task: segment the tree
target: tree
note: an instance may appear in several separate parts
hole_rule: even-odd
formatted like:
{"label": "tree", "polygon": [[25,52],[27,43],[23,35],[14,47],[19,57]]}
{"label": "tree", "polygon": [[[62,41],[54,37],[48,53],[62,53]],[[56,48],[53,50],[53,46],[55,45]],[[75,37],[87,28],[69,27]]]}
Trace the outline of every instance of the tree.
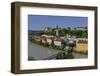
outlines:
{"label": "tree", "polygon": [[38,44],[42,45],[43,44],[41,39],[38,43]]}
{"label": "tree", "polygon": [[78,38],[87,38],[88,35],[87,30],[75,30],[73,31],[75,36]]}
{"label": "tree", "polygon": [[66,42],[63,40],[62,39],[61,46],[61,47],[63,51],[66,45]]}
{"label": "tree", "polygon": [[74,57],[72,53],[63,52],[59,52],[56,57],[56,59],[73,59]]}
{"label": "tree", "polygon": [[54,31],[47,31],[49,32],[44,32],[44,34],[49,35],[56,35],[56,32]]}
{"label": "tree", "polygon": [[64,28],[60,30],[59,29],[59,34],[60,36],[64,36],[70,32],[71,31]]}
{"label": "tree", "polygon": [[54,41],[52,39],[51,46],[51,47],[55,47]]}
{"label": "tree", "polygon": [[83,31],[82,37],[85,38],[87,38],[88,34],[87,35],[87,31]]}
{"label": "tree", "polygon": [[66,59],[73,59],[74,57],[72,53],[68,53],[66,56]]}
{"label": "tree", "polygon": [[49,45],[47,41],[46,43],[45,41],[44,46],[48,47]]}

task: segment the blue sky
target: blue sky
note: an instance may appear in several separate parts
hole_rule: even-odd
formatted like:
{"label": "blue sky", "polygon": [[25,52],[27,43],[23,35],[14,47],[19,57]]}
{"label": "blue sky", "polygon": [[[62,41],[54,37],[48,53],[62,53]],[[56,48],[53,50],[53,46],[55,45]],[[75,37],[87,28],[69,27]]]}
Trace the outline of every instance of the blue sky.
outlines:
{"label": "blue sky", "polygon": [[28,15],[28,29],[31,30],[43,30],[44,27],[50,27],[55,28],[57,25],[62,28],[70,27],[74,28],[75,27],[84,27],[88,25],[88,17],[82,17],[68,16],[53,16],[39,15]]}

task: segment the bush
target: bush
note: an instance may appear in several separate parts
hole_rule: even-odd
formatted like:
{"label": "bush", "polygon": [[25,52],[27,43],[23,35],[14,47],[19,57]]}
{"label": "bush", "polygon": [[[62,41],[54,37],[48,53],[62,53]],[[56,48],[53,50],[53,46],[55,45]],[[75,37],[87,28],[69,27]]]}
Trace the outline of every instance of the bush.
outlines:
{"label": "bush", "polygon": [[74,57],[72,53],[68,53],[66,56],[66,59],[73,59]]}
{"label": "bush", "polygon": [[74,57],[72,53],[63,52],[59,52],[56,57],[56,59],[73,59]]}
{"label": "bush", "polygon": [[86,54],[87,56],[88,52],[89,51],[84,51],[86,52],[82,51],[84,52],[80,51],[74,50],[74,52],[82,54]]}
{"label": "bush", "polygon": [[44,46],[48,47],[50,45],[46,42],[45,41]]}

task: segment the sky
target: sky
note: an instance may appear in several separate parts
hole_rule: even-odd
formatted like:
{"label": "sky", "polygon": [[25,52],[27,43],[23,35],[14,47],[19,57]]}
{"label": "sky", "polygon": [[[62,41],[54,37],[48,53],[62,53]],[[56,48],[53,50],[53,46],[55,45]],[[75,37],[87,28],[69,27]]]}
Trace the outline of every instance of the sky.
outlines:
{"label": "sky", "polygon": [[68,16],[52,16],[46,15],[48,16],[44,15],[28,15],[28,30],[35,30],[33,31],[38,30],[43,30],[45,26],[46,27],[48,27],[55,28],[58,24],[58,27],[64,28],[69,27],[73,28],[76,27],[86,27],[88,24],[88,17],[82,17]]}

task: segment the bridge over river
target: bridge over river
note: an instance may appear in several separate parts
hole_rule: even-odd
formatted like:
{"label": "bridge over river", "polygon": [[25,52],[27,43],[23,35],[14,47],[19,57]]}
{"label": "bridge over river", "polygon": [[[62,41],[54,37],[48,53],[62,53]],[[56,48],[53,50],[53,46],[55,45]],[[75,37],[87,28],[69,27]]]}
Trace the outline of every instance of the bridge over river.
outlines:
{"label": "bridge over river", "polygon": [[[44,47],[36,44],[29,41],[28,44],[28,60],[46,60],[57,59],[55,57],[58,55],[56,54],[60,52],[63,50],[56,50]],[[74,58],[87,58],[87,55],[77,53],[73,53]]]}

